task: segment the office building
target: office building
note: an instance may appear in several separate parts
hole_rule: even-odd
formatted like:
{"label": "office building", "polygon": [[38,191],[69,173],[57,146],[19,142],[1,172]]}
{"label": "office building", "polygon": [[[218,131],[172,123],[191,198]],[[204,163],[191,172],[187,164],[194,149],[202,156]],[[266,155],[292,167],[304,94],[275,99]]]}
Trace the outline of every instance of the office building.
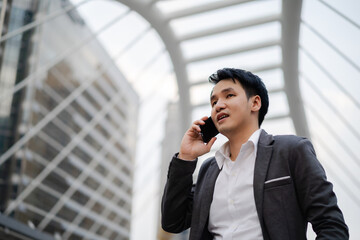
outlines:
{"label": "office building", "polygon": [[[37,21],[38,26],[6,40],[1,45],[2,56],[0,69],[1,79],[1,123],[1,162],[0,167],[1,213],[33,228],[61,239],[129,239],[132,198],[133,171],[137,126],[138,96],[80,16],[72,7],[70,1],[20,1],[14,0],[7,6],[9,10],[5,26],[9,32]],[[63,11],[62,15],[40,24],[41,18],[57,11]]]}

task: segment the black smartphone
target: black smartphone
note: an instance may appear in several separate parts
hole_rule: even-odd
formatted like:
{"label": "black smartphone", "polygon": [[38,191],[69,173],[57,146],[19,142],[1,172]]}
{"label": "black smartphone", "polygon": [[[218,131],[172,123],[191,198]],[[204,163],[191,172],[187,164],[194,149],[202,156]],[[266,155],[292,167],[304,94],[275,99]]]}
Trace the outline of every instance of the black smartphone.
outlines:
{"label": "black smartphone", "polygon": [[206,121],[205,119],[205,123],[204,125],[200,125],[201,131],[201,135],[204,142],[207,143],[211,140],[211,138],[215,136],[219,133],[212,120],[210,116]]}

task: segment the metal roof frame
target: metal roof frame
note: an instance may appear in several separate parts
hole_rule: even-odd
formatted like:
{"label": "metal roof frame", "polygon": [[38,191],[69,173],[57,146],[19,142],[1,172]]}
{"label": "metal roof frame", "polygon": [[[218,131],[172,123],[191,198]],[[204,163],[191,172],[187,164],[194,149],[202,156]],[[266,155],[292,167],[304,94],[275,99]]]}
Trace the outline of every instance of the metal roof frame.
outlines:
{"label": "metal roof frame", "polygon": [[[54,240],[55,238],[48,234],[42,232],[38,230],[33,229],[26,225],[16,220],[15,220],[11,217],[9,217],[0,213],[0,230],[11,236],[18,237],[15,239],[24,239],[22,238],[28,239],[49,240]],[[2,227],[4,230],[1,229]]]}
{"label": "metal roof frame", "polygon": [[[273,46],[280,45],[282,49],[282,63],[281,67],[284,74],[284,91],[287,97],[290,111],[289,115],[274,116],[272,119],[277,119],[290,116],[293,122],[296,133],[301,136],[310,137],[310,135],[303,106],[299,87],[298,68],[298,59],[299,37],[300,21],[302,1],[290,1],[282,0],[282,11],[281,16],[277,15],[264,16],[260,18],[205,30],[178,37],[169,24],[171,20],[189,16],[205,12],[249,2],[249,0],[234,0],[214,2],[204,5],[197,6],[190,9],[180,10],[167,15],[162,13],[155,4],[158,1],[122,0],[116,0],[139,14],[150,23],[160,36],[170,56],[176,77],[179,91],[180,103],[180,110],[183,121],[180,122],[182,131],[186,131],[191,118],[191,110],[196,106],[192,106],[190,100],[190,89],[192,85],[189,82],[189,75],[187,72],[187,64],[191,62],[199,61],[208,59]],[[280,21],[282,26],[282,33],[280,41],[271,41],[222,52],[210,54],[186,60],[179,44],[183,41],[221,33],[238,29],[250,27],[276,21]]]}

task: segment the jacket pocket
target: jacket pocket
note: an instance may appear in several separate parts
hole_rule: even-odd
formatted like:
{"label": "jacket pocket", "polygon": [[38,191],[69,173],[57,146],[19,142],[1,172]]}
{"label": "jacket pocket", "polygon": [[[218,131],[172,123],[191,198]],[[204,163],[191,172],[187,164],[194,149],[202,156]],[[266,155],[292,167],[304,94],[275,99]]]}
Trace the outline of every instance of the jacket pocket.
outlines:
{"label": "jacket pocket", "polygon": [[304,221],[299,204],[297,201],[296,192],[294,187],[292,178],[288,176],[276,178],[267,180],[264,184],[263,215],[265,225],[272,240],[306,240]]}
{"label": "jacket pocket", "polygon": [[281,186],[289,184],[293,181],[292,180],[290,176],[283,176],[285,177],[281,177],[272,179],[265,181],[264,186],[265,189]]}

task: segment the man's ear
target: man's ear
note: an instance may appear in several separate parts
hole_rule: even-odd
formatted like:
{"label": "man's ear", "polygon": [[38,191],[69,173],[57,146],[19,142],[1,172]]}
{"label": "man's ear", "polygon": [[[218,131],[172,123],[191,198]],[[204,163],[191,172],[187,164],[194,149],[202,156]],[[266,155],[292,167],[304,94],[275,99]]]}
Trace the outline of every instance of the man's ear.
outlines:
{"label": "man's ear", "polygon": [[259,95],[256,95],[251,98],[252,102],[251,109],[253,112],[258,112],[260,110],[261,106],[261,99]]}

